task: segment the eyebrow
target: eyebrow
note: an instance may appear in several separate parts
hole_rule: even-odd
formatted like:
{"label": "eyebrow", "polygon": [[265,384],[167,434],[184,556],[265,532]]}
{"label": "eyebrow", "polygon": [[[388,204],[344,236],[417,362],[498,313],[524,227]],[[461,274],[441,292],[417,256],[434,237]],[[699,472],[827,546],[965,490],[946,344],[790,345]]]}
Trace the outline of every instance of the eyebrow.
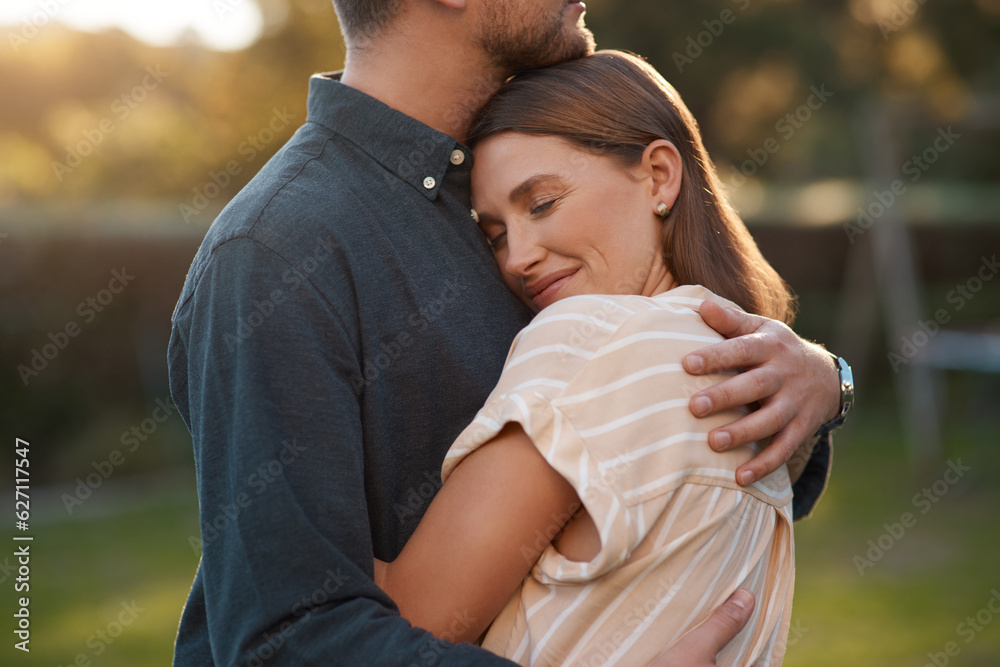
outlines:
{"label": "eyebrow", "polygon": [[551,174],[539,174],[529,178],[510,191],[509,198],[510,203],[515,203],[521,199],[540,183],[551,180],[560,180],[559,176]]}

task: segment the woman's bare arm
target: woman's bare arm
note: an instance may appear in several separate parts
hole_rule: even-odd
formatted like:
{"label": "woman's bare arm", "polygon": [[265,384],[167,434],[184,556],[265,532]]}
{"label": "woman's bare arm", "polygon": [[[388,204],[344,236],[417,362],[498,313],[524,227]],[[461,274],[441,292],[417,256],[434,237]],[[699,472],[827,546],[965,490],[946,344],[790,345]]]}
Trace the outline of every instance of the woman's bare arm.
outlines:
{"label": "woman's bare arm", "polygon": [[580,505],[575,489],[545,460],[518,423],[510,423],[492,440],[468,455],[456,468],[435,497],[419,525],[397,559],[391,563],[375,562],[376,582],[396,603],[403,618],[453,642],[476,641],[523,582],[539,555]]}

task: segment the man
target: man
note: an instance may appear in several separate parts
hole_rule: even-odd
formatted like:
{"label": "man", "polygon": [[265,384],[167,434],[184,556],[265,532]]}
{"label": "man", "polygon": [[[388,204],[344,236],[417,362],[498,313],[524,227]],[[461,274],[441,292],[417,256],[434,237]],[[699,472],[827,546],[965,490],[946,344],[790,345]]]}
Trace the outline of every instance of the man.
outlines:
{"label": "man", "polygon": [[[488,245],[470,216],[470,153],[461,143],[472,114],[513,71],[586,55],[594,44],[582,21],[583,5],[557,0],[335,0],[349,52],[344,74],[311,79],[308,122],[218,217],[195,258],[175,313],[169,353],[172,396],[193,435],[200,502],[203,557],[179,628],[175,665],[504,665],[509,663],[468,644],[455,646],[408,625],[372,579],[372,557],[394,560],[439,486],[441,461],[450,444],[481,406],[499,376],[511,340],[532,316],[503,285]],[[836,413],[841,401],[833,362],[821,349],[798,340],[786,327],[759,318],[706,309],[708,323],[726,335],[753,332],[685,360],[692,373],[741,366],[754,369],[693,397],[698,415],[760,400],[764,408],[711,436],[714,447],[723,448],[778,433],[768,450],[747,465],[757,478],[780,465],[802,441]],[[706,664],[745,621],[753,602],[742,592],[664,658],[664,664]],[[825,483],[829,452],[824,440],[805,477],[815,488],[800,496],[807,512]]]}

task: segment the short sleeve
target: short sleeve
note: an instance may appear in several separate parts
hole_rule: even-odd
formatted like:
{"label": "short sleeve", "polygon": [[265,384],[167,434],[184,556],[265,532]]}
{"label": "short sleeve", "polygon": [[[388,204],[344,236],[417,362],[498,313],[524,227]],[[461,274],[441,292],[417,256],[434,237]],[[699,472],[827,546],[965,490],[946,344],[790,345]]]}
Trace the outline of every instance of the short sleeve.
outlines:
{"label": "short sleeve", "polygon": [[[447,454],[443,465],[442,476],[445,480],[460,462],[473,451],[493,438],[510,422],[519,423],[546,460],[573,485],[591,516],[610,526],[618,523],[604,520],[621,507],[605,507],[609,494],[587,491],[595,481],[599,483],[599,464],[592,460],[572,424],[553,405],[571,383],[591,362],[604,344],[616,334],[621,324],[635,313],[630,297],[579,296],[562,300],[545,309],[514,340],[501,378],[486,403],[469,426],[460,434]],[[625,533],[602,534],[603,547],[597,561],[580,573],[580,580],[588,579],[597,568],[605,572],[620,562],[626,551]],[[617,553],[617,557],[609,559],[603,555]]]}
{"label": "short sleeve", "polygon": [[[694,378],[686,373],[680,363],[685,354],[722,339],[703,322],[696,308],[706,297],[716,297],[703,288],[690,286],[652,298],[632,296],[600,297],[615,306],[615,310],[593,297],[565,299],[559,312],[545,312],[516,339],[500,382],[486,405],[450,449],[443,470],[446,478],[462,458],[497,435],[506,423],[518,422],[551,466],[572,484],[599,531],[602,550],[589,562],[570,561],[550,545],[537,562],[533,575],[542,582],[579,583],[604,575],[624,563],[641,542],[674,491],[687,481],[744,491],[735,481],[735,469],[754,455],[755,447],[742,447],[719,454],[707,446],[707,432],[742,415],[732,410],[698,420],[688,410],[689,397],[708,383],[722,381],[723,375]],[[745,491],[774,506],[788,504],[792,498],[784,466],[776,476],[759,481]]]}

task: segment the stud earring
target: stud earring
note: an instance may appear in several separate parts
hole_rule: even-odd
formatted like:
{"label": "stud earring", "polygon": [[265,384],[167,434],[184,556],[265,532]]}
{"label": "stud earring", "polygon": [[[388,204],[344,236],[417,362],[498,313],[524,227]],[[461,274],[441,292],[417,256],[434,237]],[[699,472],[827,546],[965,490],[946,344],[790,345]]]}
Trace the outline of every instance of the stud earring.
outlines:
{"label": "stud earring", "polygon": [[664,219],[669,215],[671,211],[671,207],[661,201],[656,207],[656,211],[659,216]]}

